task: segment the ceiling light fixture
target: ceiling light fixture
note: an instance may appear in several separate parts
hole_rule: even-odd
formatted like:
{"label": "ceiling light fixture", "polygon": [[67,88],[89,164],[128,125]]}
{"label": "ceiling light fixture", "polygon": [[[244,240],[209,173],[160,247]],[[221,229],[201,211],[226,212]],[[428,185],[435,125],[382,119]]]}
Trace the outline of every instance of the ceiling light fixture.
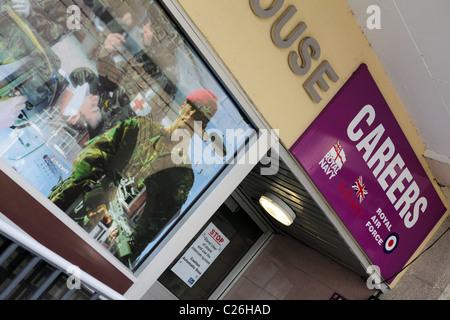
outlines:
{"label": "ceiling light fixture", "polygon": [[274,218],[281,223],[287,226],[291,225],[296,217],[294,211],[284,202],[279,198],[273,194],[268,192],[259,198],[259,202],[262,207]]}

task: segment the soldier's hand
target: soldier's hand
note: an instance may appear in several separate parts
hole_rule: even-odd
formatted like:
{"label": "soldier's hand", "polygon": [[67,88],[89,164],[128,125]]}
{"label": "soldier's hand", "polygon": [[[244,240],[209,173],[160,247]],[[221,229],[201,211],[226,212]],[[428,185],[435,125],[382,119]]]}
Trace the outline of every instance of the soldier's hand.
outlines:
{"label": "soldier's hand", "polygon": [[152,33],[150,28],[150,24],[147,24],[143,26],[142,31],[141,45],[145,47],[150,47],[153,39],[153,33]]}
{"label": "soldier's hand", "polygon": [[114,54],[122,50],[124,44],[126,40],[124,36],[120,34],[116,33],[111,33],[113,34],[109,34],[105,40],[104,44],[104,48],[108,53],[113,54]]}
{"label": "soldier's hand", "polygon": [[21,111],[21,110],[25,108],[25,103],[27,100],[27,96],[16,96],[11,98],[7,98],[3,100],[0,100],[0,128],[7,128],[13,125]]}
{"label": "soldier's hand", "polygon": [[29,0],[12,0],[12,9],[17,13],[25,17],[28,17],[30,14],[31,13],[31,9]]}

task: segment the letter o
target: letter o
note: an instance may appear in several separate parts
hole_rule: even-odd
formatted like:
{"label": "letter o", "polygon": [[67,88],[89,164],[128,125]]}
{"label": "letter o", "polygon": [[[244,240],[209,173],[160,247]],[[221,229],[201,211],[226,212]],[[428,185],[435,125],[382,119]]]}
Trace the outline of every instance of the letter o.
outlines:
{"label": "letter o", "polygon": [[250,0],[250,5],[252,9],[252,10],[258,17],[265,18],[269,18],[275,15],[280,10],[284,3],[284,0],[274,0],[270,6],[266,9],[261,8],[260,0]]}

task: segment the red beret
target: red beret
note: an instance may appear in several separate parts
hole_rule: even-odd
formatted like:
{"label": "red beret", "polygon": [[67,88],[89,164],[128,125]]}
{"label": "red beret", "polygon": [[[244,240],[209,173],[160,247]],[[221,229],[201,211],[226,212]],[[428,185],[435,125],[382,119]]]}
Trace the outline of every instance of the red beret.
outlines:
{"label": "red beret", "polygon": [[216,105],[217,103],[217,99],[215,95],[210,91],[205,89],[200,89],[193,92],[186,97],[187,102],[194,102],[195,104],[202,105],[211,105],[211,101],[215,101]]}
{"label": "red beret", "polygon": [[206,120],[206,122],[210,120],[214,115],[217,111],[218,107],[218,103],[217,98],[211,91],[204,89],[200,89],[193,92],[186,97],[187,102],[197,109],[201,114],[196,116],[203,118],[202,120]]}

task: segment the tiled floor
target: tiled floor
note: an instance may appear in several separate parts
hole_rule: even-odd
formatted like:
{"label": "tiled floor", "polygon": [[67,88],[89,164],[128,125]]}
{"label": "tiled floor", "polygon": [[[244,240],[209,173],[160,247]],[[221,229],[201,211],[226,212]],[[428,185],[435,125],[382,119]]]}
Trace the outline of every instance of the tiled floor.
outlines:
{"label": "tiled floor", "polygon": [[336,293],[348,300],[366,300],[376,292],[367,288],[364,281],[337,265],[325,259],[312,250],[281,235],[277,235],[256,259],[225,297],[229,300],[328,300]]}

